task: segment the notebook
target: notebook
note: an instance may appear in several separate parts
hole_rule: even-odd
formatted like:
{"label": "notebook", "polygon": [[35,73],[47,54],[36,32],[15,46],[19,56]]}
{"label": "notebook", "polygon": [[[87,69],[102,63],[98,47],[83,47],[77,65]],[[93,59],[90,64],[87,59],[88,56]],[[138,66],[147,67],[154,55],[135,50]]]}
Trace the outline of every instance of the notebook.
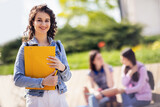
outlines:
{"label": "notebook", "polygon": [[[47,60],[48,56],[55,56],[55,46],[25,46],[24,49],[24,55],[25,71],[25,75],[29,77],[36,78],[44,78],[50,74],[55,71],[55,68],[50,68],[48,64],[46,64],[50,62]],[[44,90],[55,90],[55,86],[46,86],[43,88],[32,88],[26,87],[26,89]]]}

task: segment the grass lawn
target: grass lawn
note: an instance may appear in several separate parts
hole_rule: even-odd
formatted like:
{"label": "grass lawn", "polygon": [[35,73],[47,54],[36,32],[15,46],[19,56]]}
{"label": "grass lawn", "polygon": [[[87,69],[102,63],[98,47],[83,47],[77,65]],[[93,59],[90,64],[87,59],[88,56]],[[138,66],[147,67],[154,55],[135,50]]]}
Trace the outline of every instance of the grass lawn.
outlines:
{"label": "grass lawn", "polygon": [[[88,69],[89,67],[89,52],[81,52],[83,53],[79,53],[69,54],[67,55],[68,61],[71,69]],[[146,64],[155,63],[159,63],[160,61],[160,49],[153,50],[146,48],[144,48],[140,50],[135,51],[137,60],[141,62]],[[111,52],[105,51],[104,51],[101,53],[103,58],[104,58],[104,61],[113,66],[119,66],[121,65],[120,60],[120,51],[116,50],[112,51],[109,51]]]}
{"label": "grass lawn", "polygon": [[4,75],[13,74],[14,64],[10,64],[6,65],[0,65],[0,75]]}
{"label": "grass lawn", "polygon": [[[67,58],[71,69],[88,69],[89,67],[89,53],[88,51],[86,52],[77,53],[67,54]],[[143,48],[141,49],[136,51],[136,56],[137,60],[146,64],[153,63],[158,63],[160,62],[159,57],[160,59],[160,49],[152,50],[149,48]],[[121,65],[120,60],[120,51],[116,50],[112,50],[114,51],[104,51],[101,53],[105,61],[106,62],[111,65],[114,66],[119,66]],[[10,64],[8,65],[0,65],[0,75],[14,74],[13,73],[14,64]]]}

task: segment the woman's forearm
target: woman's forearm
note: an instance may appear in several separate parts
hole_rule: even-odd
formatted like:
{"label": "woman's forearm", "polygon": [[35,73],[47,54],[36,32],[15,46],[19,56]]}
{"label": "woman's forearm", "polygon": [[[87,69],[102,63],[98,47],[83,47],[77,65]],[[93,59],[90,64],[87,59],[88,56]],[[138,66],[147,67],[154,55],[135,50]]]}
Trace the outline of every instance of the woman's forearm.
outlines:
{"label": "woman's forearm", "polygon": [[114,95],[119,94],[119,92],[118,88],[110,88],[108,89],[102,90],[101,93],[105,96],[109,97],[112,96],[116,96]]}
{"label": "woman's forearm", "polygon": [[99,94],[95,95],[96,99],[100,100],[101,98],[102,100],[103,96],[109,97],[114,96],[120,93],[118,88],[108,88],[110,89],[101,90],[103,91],[99,92]]}

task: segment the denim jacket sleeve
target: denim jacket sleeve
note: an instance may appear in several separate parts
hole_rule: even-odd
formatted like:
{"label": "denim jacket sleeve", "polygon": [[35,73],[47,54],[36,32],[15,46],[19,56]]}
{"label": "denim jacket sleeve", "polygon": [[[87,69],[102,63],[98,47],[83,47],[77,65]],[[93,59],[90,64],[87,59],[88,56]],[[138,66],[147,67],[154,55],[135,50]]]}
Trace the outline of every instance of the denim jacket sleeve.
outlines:
{"label": "denim jacket sleeve", "polygon": [[69,65],[67,59],[65,50],[60,40],[58,40],[58,41],[60,45],[62,56],[62,61],[61,59],[62,62],[66,67],[65,71],[61,72],[60,73],[61,78],[64,82],[68,81],[71,77],[72,75],[70,71]]}
{"label": "denim jacket sleeve", "polygon": [[25,76],[25,72],[24,59],[24,49],[25,43],[22,43],[22,44],[18,52],[15,63],[14,68],[14,82],[16,86],[23,87],[39,88],[40,88],[44,87],[40,84],[42,84],[42,80],[44,79],[40,78],[33,78]]}

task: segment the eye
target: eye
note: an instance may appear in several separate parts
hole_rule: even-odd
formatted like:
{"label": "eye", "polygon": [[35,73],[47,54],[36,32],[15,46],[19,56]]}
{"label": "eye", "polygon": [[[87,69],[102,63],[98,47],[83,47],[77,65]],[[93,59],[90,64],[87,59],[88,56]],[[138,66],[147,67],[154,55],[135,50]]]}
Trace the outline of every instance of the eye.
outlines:
{"label": "eye", "polygon": [[50,20],[46,20],[45,22],[50,22]]}
{"label": "eye", "polygon": [[36,21],[41,22],[43,20],[38,20]]}

